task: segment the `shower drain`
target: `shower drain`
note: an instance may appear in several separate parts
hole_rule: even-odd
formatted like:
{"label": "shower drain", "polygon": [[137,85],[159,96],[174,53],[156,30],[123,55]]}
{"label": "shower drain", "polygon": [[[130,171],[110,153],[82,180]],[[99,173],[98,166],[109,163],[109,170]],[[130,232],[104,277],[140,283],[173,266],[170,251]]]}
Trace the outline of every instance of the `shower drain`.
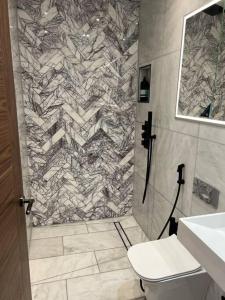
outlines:
{"label": "shower drain", "polygon": [[132,244],[127,235],[125,231],[120,222],[114,222],[114,225],[124,245],[124,246],[126,249],[127,251],[132,245]]}

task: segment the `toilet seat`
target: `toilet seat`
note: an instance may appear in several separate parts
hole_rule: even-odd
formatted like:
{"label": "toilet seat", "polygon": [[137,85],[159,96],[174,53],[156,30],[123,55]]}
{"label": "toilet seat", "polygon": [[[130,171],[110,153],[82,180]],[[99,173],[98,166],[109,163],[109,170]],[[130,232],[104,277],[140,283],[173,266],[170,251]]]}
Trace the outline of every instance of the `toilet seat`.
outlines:
{"label": "toilet seat", "polygon": [[177,238],[176,235],[174,235],[167,238],[159,240],[147,242],[135,245],[128,249],[128,256],[129,260],[138,276],[142,279],[146,281],[153,282],[158,282],[165,281],[173,279],[190,274],[195,273],[201,270],[201,266],[195,259],[181,243]]}

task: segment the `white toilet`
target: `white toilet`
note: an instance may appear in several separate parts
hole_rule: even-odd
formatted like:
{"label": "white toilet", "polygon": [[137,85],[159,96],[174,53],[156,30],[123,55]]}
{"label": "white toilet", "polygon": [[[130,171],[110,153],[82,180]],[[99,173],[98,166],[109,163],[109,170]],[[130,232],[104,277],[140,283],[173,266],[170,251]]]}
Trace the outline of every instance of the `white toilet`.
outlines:
{"label": "white toilet", "polygon": [[147,300],[204,300],[206,296],[208,287],[211,280],[208,274],[203,270],[199,264],[177,238],[175,234],[169,238],[153,241],[143,243],[132,246],[128,251],[128,258],[135,271],[142,281]]}

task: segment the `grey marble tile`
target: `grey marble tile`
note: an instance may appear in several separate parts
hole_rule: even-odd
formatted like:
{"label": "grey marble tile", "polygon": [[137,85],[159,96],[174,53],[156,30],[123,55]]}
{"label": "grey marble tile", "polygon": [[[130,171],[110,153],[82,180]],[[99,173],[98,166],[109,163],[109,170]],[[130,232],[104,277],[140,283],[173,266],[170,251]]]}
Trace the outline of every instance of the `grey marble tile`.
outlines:
{"label": "grey marble tile", "polygon": [[125,216],[127,217],[117,218],[111,219],[111,223],[110,220],[105,220],[107,221],[102,220],[99,223],[96,221],[91,222],[91,221],[87,223],[88,232],[93,233],[91,232],[95,232],[108,231],[115,230],[114,222],[120,222],[123,228],[125,228],[137,226],[137,224],[133,216]]}
{"label": "grey marble tile", "polygon": [[156,191],[160,192],[167,200],[173,204],[175,200],[178,188],[177,180],[178,176],[177,169],[178,165],[184,163],[185,165],[184,174],[185,184],[181,188],[179,199],[177,206],[186,216],[190,215],[191,209],[192,190],[193,186],[193,181],[195,174],[195,163],[197,152],[197,148],[198,142],[197,138],[182,134],[172,131],[160,128],[158,128],[157,133],[156,158],[157,164],[155,178],[155,186]]}
{"label": "grey marble tile", "polygon": [[139,173],[141,177],[144,177],[146,173],[146,168],[147,150],[141,145],[142,139],[142,131],[143,133],[142,127],[144,123],[143,121],[142,123],[136,122],[135,129],[135,149],[134,162],[135,160],[134,170]]}
{"label": "grey marble tile", "polygon": [[72,254],[72,255],[53,257],[41,259],[31,260],[30,264],[31,284],[37,284],[47,282],[51,282],[61,280],[94,274],[99,272],[94,252],[87,252],[89,253]]}
{"label": "grey marble tile", "polygon": [[134,216],[138,223],[143,229],[146,233],[147,232],[148,222],[148,212],[149,206],[148,208],[149,198],[149,193],[146,194],[146,197],[145,204],[142,204],[143,194],[145,185],[145,181],[144,177],[140,176],[135,170],[134,183],[134,193],[133,208],[133,212]]}
{"label": "grey marble tile", "polygon": [[139,45],[139,61],[141,65],[147,64],[152,60],[162,54],[164,37],[165,25],[166,1],[164,0],[159,1],[155,0],[151,1],[143,0],[140,7],[140,22]]}
{"label": "grey marble tile", "polygon": [[63,255],[63,246],[62,237],[55,237],[53,238],[44,239],[36,240],[31,240],[29,257],[31,258],[29,259],[35,259],[48,257],[57,256]]}
{"label": "grey marble tile", "polygon": [[64,279],[63,281],[59,281],[55,282],[42,284],[38,285],[33,285],[32,288],[32,299],[35,300],[67,300],[66,282]]}
{"label": "grey marble tile", "polygon": [[133,271],[129,269],[124,269],[126,270],[121,270],[93,275],[75,279],[68,280],[67,289],[68,287],[68,300],[72,300],[76,298],[86,300],[105,300],[107,294],[107,300],[116,300],[120,299],[127,300],[134,299],[142,296],[143,295],[140,289],[139,284],[139,280],[136,276]]}
{"label": "grey marble tile", "polygon": [[125,248],[123,247],[124,248],[119,248],[104,250],[96,251],[95,253],[100,271],[101,272],[107,272],[115,270],[126,269],[130,267],[130,264],[127,257],[127,252]]}
{"label": "grey marble tile", "polygon": [[[161,196],[159,193],[155,192],[154,206],[153,213],[152,227],[151,236],[151,240],[156,240],[159,236],[171,212],[173,205]],[[178,220],[180,217],[184,217],[184,215],[182,214],[176,209],[173,216]],[[162,237],[167,237],[169,232],[169,228],[168,226]]]}
{"label": "grey marble tile", "polygon": [[136,226],[138,227],[134,227],[125,229],[125,231],[129,239],[132,244],[133,245],[144,242],[148,241],[148,239],[144,232],[141,228],[140,226]]}
{"label": "grey marble tile", "polygon": [[134,227],[138,226],[138,225],[134,217],[133,216],[130,216],[126,217],[122,220],[120,222],[121,226],[125,229],[127,228]]}
{"label": "grey marble tile", "polygon": [[65,226],[58,225],[50,226],[34,227],[32,231],[32,239],[39,239],[63,236],[81,234],[88,233],[86,224],[80,224],[78,225],[71,225]]}
{"label": "grey marble tile", "polygon": [[87,225],[88,231],[89,232],[91,233],[96,232],[106,231],[115,230],[115,227],[113,221],[112,223],[108,222],[104,223],[99,223],[89,224]]}
{"label": "grey marble tile", "polygon": [[214,212],[221,212],[225,210],[225,189],[224,185],[225,167],[224,157],[225,145],[219,144],[205,140],[200,139],[199,141],[197,157],[196,163],[196,167],[195,176],[208,184],[216,188],[220,193],[220,197],[217,209],[213,208],[206,204],[202,203],[202,200],[199,200],[198,197],[193,196],[192,207],[192,214],[196,215],[197,214],[201,214]]}
{"label": "grey marble tile", "polygon": [[73,236],[67,236],[63,237],[64,251],[65,254],[68,254],[85,252],[97,250],[102,250],[106,249],[122,247],[123,245],[118,233],[114,230],[115,231],[110,231],[84,234]]}
{"label": "grey marble tile", "polygon": [[200,124],[199,137],[199,138],[208,140],[214,142],[218,143],[225,144],[225,133],[224,126],[214,126],[210,124],[211,125],[205,124]]}

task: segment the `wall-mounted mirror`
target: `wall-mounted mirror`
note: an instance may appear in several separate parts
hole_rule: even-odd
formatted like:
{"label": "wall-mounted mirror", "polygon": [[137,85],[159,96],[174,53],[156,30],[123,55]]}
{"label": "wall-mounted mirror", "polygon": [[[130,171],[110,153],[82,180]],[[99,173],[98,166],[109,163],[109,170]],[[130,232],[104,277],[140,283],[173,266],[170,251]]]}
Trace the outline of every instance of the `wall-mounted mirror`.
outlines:
{"label": "wall-mounted mirror", "polygon": [[225,124],[225,65],[224,10],[224,1],[212,1],[207,5],[191,13],[184,18],[183,34],[180,67],[177,98],[176,117],[191,120],[221,124]]}

